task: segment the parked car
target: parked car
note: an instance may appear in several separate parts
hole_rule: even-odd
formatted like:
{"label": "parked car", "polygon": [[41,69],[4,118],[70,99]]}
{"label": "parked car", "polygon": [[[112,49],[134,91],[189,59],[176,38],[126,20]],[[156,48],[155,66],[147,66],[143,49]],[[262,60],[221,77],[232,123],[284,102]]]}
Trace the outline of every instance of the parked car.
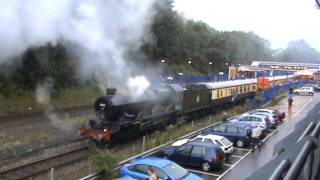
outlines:
{"label": "parked car", "polygon": [[312,87],[302,86],[304,87],[301,87],[297,89],[294,90],[294,94],[299,95],[312,95],[310,96],[314,95],[314,88]]}
{"label": "parked car", "polygon": [[171,146],[161,149],[158,153],[159,157],[167,158],[181,165],[201,167],[203,171],[209,171],[214,168],[220,168],[222,167],[225,156],[224,152],[222,151],[220,147],[212,143],[194,142],[190,142],[178,147]]}
{"label": "parked car", "polygon": [[202,134],[213,134],[223,136],[225,137],[232,142],[233,142],[233,145],[235,145],[238,147],[242,147],[250,145],[251,139],[252,126],[248,124],[240,124],[228,122],[227,123],[223,123],[207,128],[202,131]]}
{"label": "parked car", "polygon": [[272,110],[273,117],[274,116],[279,118],[279,121],[282,121],[285,117],[285,112],[281,112],[279,109],[275,108],[270,108],[270,110]]}
{"label": "parked car", "polygon": [[277,111],[273,109],[257,109],[243,114],[244,115],[248,115],[256,113],[270,113],[268,114],[272,115],[273,118],[277,118],[280,119],[280,117],[284,116],[284,115],[277,113]]}
{"label": "parked car", "polygon": [[263,112],[256,112],[251,115],[266,116],[267,116],[267,117],[270,122],[270,126],[271,128],[275,128],[279,123],[279,121],[278,117],[276,117],[270,114],[271,113]]}
{"label": "parked car", "polygon": [[169,160],[155,157],[148,157],[146,158],[136,159],[129,163],[124,165],[119,169],[119,173],[121,177],[126,176],[141,180],[149,179],[150,177],[148,173],[148,170],[150,166],[155,172],[159,180],[203,180],[203,178],[201,178],[189,172],[182,167],[175,163]]}
{"label": "parked car", "polygon": [[231,120],[231,122],[247,122],[253,126],[257,124],[258,125],[265,131],[269,131],[267,130],[269,129],[271,124],[270,121],[267,116],[262,114],[263,115],[259,115],[252,113],[254,114],[247,115],[243,115],[237,118],[238,119]]}
{"label": "parked car", "polygon": [[188,142],[202,142],[213,143],[221,148],[225,154],[226,160],[228,160],[231,155],[231,153],[233,150],[233,143],[226,138],[222,136],[212,134],[209,134],[205,135],[199,135],[192,139],[182,139],[177,141],[172,144],[172,146],[180,146]]}
{"label": "parked car", "polygon": [[313,87],[314,91],[316,92],[320,92],[320,86],[317,84],[307,84],[304,86],[309,87]]}

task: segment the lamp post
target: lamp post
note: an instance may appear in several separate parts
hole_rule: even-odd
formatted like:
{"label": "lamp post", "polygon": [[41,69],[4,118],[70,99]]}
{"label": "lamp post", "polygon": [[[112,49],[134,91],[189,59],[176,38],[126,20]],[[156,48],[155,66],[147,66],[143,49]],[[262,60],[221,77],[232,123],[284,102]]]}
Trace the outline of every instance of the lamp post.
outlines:
{"label": "lamp post", "polygon": [[225,63],[226,67],[226,76],[228,80],[228,68],[230,64],[227,60]]}
{"label": "lamp post", "polygon": [[[187,63],[187,64],[191,65],[192,63],[192,58],[188,58]],[[186,71],[186,69],[184,73],[186,75],[187,74]]]}
{"label": "lamp post", "polygon": [[210,81],[211,68],[213,63],[214,62],[210,61],[207,63],[209,64],[208,69],[208,80]]}
{"label": "lamp post", "polygon": [[166,72],[165,67],[166,60],[165,59],[161,59],[160,62],[162,65],[163,70],[162,71],[163,76],[166,76],[166,73],[165,70]]}

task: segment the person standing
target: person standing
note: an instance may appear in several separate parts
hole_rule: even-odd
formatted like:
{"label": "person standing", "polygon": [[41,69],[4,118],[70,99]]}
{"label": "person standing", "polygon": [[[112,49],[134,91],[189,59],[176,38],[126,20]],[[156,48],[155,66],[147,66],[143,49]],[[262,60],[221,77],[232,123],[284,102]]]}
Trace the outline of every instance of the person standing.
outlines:
{"label": "person standing", "polygon": [[223,124],[225,122],[227,122],[227,117],[228,119],[227,114],[227,112],[225,111],[223,111],[222,114],[223,115],[222,120]]}
{"label": "person standing", "polygon": [[253,130],[252,128],[251,141],[252,147],[252,151],[255,151],[255,147],[257,144],[257,146],[260,152],[261,149],[260,144],[261,128],[257,125],[259,124],[255,124]]}
{"label": "person standing", "polygon": [[153,168],[151,167],[148,168],[148,173],[150,176],[149,180],[158,180],[157,175],[155,173]]}

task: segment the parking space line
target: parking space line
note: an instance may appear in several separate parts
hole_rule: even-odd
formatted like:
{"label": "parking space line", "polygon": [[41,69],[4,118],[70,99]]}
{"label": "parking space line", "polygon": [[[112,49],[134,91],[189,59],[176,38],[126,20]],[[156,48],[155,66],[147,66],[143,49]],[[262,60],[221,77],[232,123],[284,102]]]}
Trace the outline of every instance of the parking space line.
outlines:
{"label": "parking space line", "polygon": [[232,164],[228,164],[224,163],[223,165],[230,167],[232,166]]}
{"label": "parking space line", "polygon": [[249,151],[239,160],[229,168],[216,179],[219,180],[232,169],[242,160],[249,155],[252,151],[251,150],[247,150]]}
{"label": "parking space line", "polygon": [[190,169],[186,169],[186,170],[197,173],[204,174],[206,175],[219,177],[221,175],[217,174],[211,173],[200,171]]}
{"label": "parking space line", "polygon": [[248,151],[246,152],[251,151],[249,149],[239,148],[237,147],[235,147],[233,148],[239,150]]}
{"label": "parking space line", "polygon": [[242,158],[242,156],[236,155],[231,155],[231,157],[240,158]]}

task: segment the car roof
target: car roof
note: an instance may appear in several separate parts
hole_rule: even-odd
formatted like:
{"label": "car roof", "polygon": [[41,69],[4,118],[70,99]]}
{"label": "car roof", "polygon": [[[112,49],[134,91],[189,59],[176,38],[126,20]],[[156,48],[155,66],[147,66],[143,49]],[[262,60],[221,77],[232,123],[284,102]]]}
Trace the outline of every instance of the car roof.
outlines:
{"label": "car roof", "polygon": [[205,135],[199,135],[194,138],[200,138],[215,139],[220,140],[224,138],[223,136],[216,135],[212,134],[209,134]]}
{"label": "car roof", "polygon": [[195,141],[197,142],[192,141],[185,144],[186,145],[190,145],[199,146],[212,147],[216,147],[216,145],[212,143],[203,142],[199,142]]}
{"label": "car roof", "polygon": [[[256,110],[263,111],[271,111],[273,110],[267,109],[256,109]],[[255,110],[254,110],[254,111],[255,111]]]}
{"label": "car roof", "polygon": [[243,125],[241,126],[245,128],[248,127],[252,127],[252,122],[248,121],[237,121],[233,123],[237,125]]}
{"label": "car roof", "polygon": [[147,158],[142,158],[136,159],[131,162],[134,164],[143,164],[150,165],[162,168],[163,167],[167,166],[168,164],[173,163],[169,160],[163,159],[155,157],[145,157]]}
{"label": "car roof", "polygon": [[244,128],[249,126],[251,125],[237,123],[228,122],[226,123],[222,123],[218,125],[227,125],[230,126],[228,125],[240,127],[244,127]]}
{"label": "car roof", "polygon": [[269,116],[270,118],[271,114],[267,112],[255,112],[254,115],[263,116],[261,115],[268,116]]}
{"label": "car roof", "polygon": [[262,115],[251,114],[242,116],[243,117],[249,116],[250,117],[256,117],[261,118]]}

